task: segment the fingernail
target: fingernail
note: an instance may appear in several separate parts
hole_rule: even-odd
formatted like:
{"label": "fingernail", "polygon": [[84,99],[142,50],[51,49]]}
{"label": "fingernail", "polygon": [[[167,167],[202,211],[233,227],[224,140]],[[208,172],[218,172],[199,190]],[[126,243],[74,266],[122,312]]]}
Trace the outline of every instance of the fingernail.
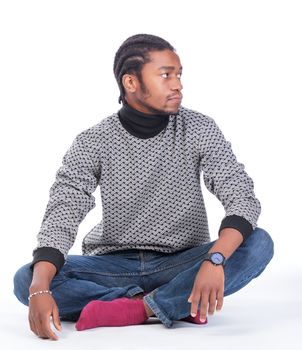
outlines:
{"label": "fingernail", "polygon": [[196,313],[191,313],[191,316],[194,317],[196,316]]}
{"label": "fingernail", "polygon": [[206,319],[204,319],[200,318],[200,321],[204,323],[205,321],[206,323]]}

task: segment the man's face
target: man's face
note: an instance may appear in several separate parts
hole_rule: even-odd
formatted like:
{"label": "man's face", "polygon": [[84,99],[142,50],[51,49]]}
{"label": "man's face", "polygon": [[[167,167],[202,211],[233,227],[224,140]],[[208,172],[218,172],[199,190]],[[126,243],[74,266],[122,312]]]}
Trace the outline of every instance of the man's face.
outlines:
{"label": "man's face", "polygon": [[130,106],[140,111],[148,114],[157,113],[168,113],[170,114],[177,113],[181,104],[182,96],[181,92],[182,88],[181,80],[182,67],[178,55],[170,50],[165,50],[161,51],[149,52],[150,61],[143,66],[141,73],[142,83],[137,78],[137,83],[135,91],[126,95],[127,101]]}

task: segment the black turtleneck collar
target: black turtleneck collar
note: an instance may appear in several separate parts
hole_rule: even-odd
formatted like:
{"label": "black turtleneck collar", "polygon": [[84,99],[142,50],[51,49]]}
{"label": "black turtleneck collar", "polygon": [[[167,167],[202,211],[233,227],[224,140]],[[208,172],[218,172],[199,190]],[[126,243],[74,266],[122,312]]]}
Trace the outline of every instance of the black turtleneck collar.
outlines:
{"label": "black turtleneck collar", "polygon": [[164,129],[167,125],[169,121],[169,114],[163,114],[159,115],[153,114],[147,114],[134,109],[127,104],[124,104],[122,108],[118,112],[119,119],[124,128],[131,134],[139,138],[145,139],[150,138],[155,136]]}

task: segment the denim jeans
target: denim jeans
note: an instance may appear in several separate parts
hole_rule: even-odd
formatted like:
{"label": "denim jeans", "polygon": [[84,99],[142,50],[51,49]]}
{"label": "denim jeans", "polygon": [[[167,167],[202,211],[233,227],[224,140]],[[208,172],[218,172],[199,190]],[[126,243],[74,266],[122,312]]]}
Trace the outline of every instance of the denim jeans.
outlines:
{"label": "denim jeans", "polygon": [[[191,305],[187,300],[191,293],[196,275],[209,249],[214,245],[215,241],[174,253],[164,253],[147,250],[130,249],[96,256],[69,255],[63,267],[54,278],[50,287],[58,307],[61,320],[76,321],[83,307],[89,302],[96,299],[107,301],[123,297],[131,297],[140,293],[146,293],[144,297],[145,302],[165,327],[170,328],[173,324],[173,320],[179,320],[188,316],[191,310]],[[224,297],[239,290],[250,282],[254,278],[261,274],[274,255],[274,244],[269,234],[261,228],[256,228],[248,238],[243,242],[226,262],[224,271],[225,275]],[[28,305],[29,286],[32,280],[32,272],[30,268],[30,264],[26,264],[17,271],[14,277],[14,292],[16,296],[23,304]]]}

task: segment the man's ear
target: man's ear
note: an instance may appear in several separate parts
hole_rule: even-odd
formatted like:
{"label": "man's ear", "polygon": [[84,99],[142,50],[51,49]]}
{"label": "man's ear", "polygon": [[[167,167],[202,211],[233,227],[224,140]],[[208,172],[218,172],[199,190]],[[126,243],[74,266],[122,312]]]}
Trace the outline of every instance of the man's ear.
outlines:
{"label": "man's ear", "polygon": [[134,93],[137,89],[137,83],[138,85],[137,79],[134,75],[126,74],[124,74],[122,78],[122,82],[125,90],[129,93]]}

